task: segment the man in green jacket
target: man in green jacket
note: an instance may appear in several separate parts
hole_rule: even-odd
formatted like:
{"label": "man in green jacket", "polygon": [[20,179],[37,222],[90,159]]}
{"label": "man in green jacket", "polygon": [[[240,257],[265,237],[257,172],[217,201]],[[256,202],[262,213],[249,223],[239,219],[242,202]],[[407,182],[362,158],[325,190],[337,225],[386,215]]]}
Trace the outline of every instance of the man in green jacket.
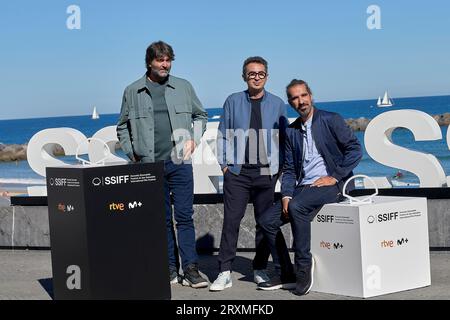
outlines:
{"label": "man in green jacket", "polygon": [[[144,76],[127,87],[124,92],[120,116],[117,126],[117,133],[122,149],[133,162],[149,162],[164,161],[166,220],[168,236],[168,247],[170,284],[180,283],[196,288],[208,287],[208,282],[198,273],[198,257],[196,252],[195,231],[193,220],[193,176],[192,165],[189,160],[195,148],[199,144],[201,137],[206,129],[207,115],[192,86],[188,81],[169,75],[174,55],[172,47],[161,41],[151,43],[146,52],[146,63],[147,71]],[[174,215],[177,225],[178,246],[177,245],[173,225],[170,193],[174,200]],[[179,277],[178,247],[181,256],[183,272],[183,277]]]}

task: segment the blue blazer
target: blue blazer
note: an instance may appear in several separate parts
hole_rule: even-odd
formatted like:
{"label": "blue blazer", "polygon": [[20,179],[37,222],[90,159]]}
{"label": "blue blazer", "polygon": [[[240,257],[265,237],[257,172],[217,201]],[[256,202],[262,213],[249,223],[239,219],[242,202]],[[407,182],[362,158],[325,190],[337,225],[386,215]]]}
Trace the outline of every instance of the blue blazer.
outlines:
{"label": "blue blazer", "polygon": [[[320,110],[314,107],[314,113],[311,127],[312,133],[318,152],[322,155],[328,174],[338,180],[338,185],[341,190],[346,180],[353,176],[352,170],[357,166],[362,156],[361,146],[358,140],[340,115],[336,113]],[[285,146],[285,155],[281,188],[282,196],[293,196],[297,183],[300,184],[304,176],[303,167],[303,138],[301,124],[301,118],[299,117],[286,129]],[[354,183],[349,183],[348,190],[354,189]]]}
{"label": "blue blazer", "polygon": [[[217,145],[217,157],[222,170],[226,165],[231,173],[238,175],[245,158],[245,151],[251,119],[251,104],[248,91],[231,94],[226,100],[223,107],[223,113],[221,117],[218,130]],[[280,150],[280,145],[283,145],[284,133],[288,125],[286,106],[282,99],[265,90],[261,105],[262,129],[266,130],[265,135],[263,136],[265,151],[268,158],[270,173],[273,175],[279,173],[283,159],[283,150]]]}

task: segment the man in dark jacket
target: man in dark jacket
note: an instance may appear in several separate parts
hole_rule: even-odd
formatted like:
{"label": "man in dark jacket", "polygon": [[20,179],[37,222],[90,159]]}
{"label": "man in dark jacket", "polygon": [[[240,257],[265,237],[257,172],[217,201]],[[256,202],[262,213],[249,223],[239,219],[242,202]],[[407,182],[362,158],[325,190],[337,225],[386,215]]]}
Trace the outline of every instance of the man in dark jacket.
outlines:
{"label": "man in dark jacket", "polygon": [[[310,252],[311,230],[311,222],[318,209],[325,204],[339,201],[342,195],[342,188],[346,180],[350,178],[353,174],[352,170],[358,165],[362,155],[360,144],[341,116],[335,113],[320,110],[314,107],[311,90],[305,81],[293,79],[286,89],[289,104],[301,115],[286,129],[285,148],[285,157],[281,189],[282,201],[276,204],[262,214],[258,222],[264,231],[269,244],[274,262],[280,265],[279,274],[269,281],[258,285],[258,289],[271,290],[283,288],[288,289],[295,289],[294,294],[303,295],[308,293],[312,286],[314,266],[314,260]],[[291,263],[287,247],[280,245],[279,234],[281,226],[290,221],[294,239],[296,275]],[[354,184],[349,185],[349,189],[354,188]]]}

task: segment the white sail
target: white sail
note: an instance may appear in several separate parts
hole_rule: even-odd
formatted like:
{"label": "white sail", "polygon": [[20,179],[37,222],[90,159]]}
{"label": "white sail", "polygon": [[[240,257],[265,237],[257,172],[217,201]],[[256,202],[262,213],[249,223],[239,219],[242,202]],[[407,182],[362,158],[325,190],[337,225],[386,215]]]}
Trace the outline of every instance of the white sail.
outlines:
{"label": "white sail", "polygon": [[94,107],[92,115],[92,119],[99,119],[99,115],[97,111],[96,107]]}
{"label": "white sail", "polygon": [[383,98],[382,103],[384,105],[389,104],[389,98],[387,92],[388,91],[386,91]]}
{"label": "white sail", "polygon": [[377,106],[382,107],[388,107],[393,105],[392,101],[389,97],[387,92],[386,90],[383,98],[381,102],[380,100],[380,96],[378,99]]}
{"label": "white sail", "polygon": [[381,105],[381,97],[379,96],[378,98],[377,105]]}

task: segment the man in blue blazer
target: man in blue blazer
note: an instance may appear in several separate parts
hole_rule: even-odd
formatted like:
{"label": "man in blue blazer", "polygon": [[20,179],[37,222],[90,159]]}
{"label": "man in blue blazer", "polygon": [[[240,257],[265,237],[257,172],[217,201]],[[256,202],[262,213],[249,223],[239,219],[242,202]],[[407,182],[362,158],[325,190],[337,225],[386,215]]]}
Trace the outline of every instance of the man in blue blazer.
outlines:
{"label": "man in blue blazer", "polygon": [[[263,229],[269,244],[274,261],[280,265],[279,274],[269,281],[258,285],[258,289],[271,290],[283,288],[288,289],[295,288],[294,293],[298,295],[307,294],[311,288],[313,283],[314,260],[310,252],[311,230],[310,223],[318,209],[325,204],[339,201],[342,196],[342,188],[344,184],[353,174],[352,170],[357,166],[362,156],[361,145],[341,116],[335,113],[317,109],[313,103],[312,93],[306,81],[293,79],[286,89],[289,104],[301,115],[286,129],[285,146],[285,155],[281,188],[282,202],[274,205],[260,216],[258,222]],[[281,226],[290,221],[294,239],[296,275],[293,268],[286,245],[277,238]],[[354,189],[354,184],[349,183],[349,190]]]}
{"label": "man in blue blazer", "polygon": [[[250,57],[244,61],[242,76],[247,85],[247,90],[230,95],[225,101],[217,137],[218,157],[224,176],[223,192],[224,196],[224,218],[218,259],[220,271],[219,275],[210,287],[210,291],[220,291],[230,287],[232,283],[231,277],[232,263],[235,257],[240,226],[250,197],[253,201],[254,211],[256,218],[266,210],[272,206],[274,199],[274,190],[280,168],[280,164],[282,153],[279,149],[279,141],[283,136],[287,124],[286,107],[282,99],[266,91],[264,87],[268,77],[267,61],[260,57]],[[253,261],[254,279],[256,283],[266,282],[270,280],[265,272],[270,251],[261,229],[257,224],[255,242],[256,253]]]}

